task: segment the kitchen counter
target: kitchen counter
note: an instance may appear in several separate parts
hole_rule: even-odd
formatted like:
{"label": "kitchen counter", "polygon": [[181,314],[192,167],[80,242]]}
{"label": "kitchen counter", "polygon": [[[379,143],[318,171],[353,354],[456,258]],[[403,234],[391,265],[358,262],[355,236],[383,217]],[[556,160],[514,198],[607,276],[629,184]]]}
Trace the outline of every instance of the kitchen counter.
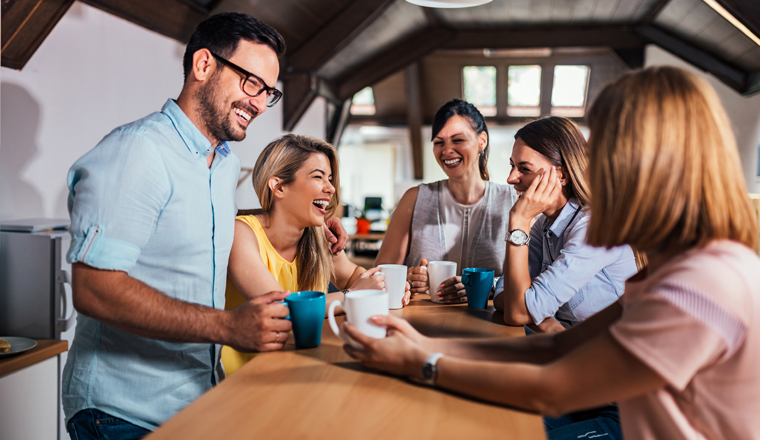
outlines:
{"label": "kitchen counter", "polygon": [[0,359],[0,437],[4,440],[48,439],[69,438],[60,428],[59,411],[60,406],[59,375],[60,355],[68,350],[68,342],[64,340],[43,340],[36,340],[37,344],[34,348],[15,355]]}
{"label": "kitchen counter", "polygon": [[68,350],[68,342],[60,340],[36,340],[37,344],[34,348],[14,356],[0,359],[0,377],[55,356]]}

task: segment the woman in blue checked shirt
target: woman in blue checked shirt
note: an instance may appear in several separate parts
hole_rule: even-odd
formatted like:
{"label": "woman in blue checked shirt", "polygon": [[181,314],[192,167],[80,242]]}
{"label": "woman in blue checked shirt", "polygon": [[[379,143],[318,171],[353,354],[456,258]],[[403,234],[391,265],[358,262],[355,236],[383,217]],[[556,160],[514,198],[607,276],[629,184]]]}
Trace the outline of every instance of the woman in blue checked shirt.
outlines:
{"label": "woman in blue checked shirt", "polygon": [[[494,307],[504,312],[505,323],[513,325],[526,325],[536,332],[552,332],[561,331],[582,321],[613,303],[623,294],[625,281],[637,271],[636,260],[630,246],[622,246],[609,249],[590,247],[585,241],[589,220],[589,192],[585,177],[587,163],[586,142],[578,127],[569,118],[547,117],[530,123],[517,131],[510,161],[511,169],[508,181],[518,193],[519,198],[510,211],[503,276],[495,287]],[[617,405],[609,405],[564,415],[558,418],[543,418],[549,440],[566,440],[592,432],[611,440],[622,439]],[[531,220],[539,216],[531,228]]]}
{"label": "woman in blue checked shirt", "polygon": [[[518,192],[519,198],[510,211],[503,276],[496,285],[494,307],[504,313],[505,323],[513,325],[527,325],[535,331],[554,332],[577,324],[616,301],[622,294],[625,280],[637,272],[633,251],[627,246],[608,249],[591,247],[584,242],[589,220],[588,204],[589,192],[584,174],[587,166],[586,142],[578,127],[569,118],[549,117],[531,122],[516,133],[511,160],[511,171],[507,182]],[[531,228],[531,220],[539,216]]]}

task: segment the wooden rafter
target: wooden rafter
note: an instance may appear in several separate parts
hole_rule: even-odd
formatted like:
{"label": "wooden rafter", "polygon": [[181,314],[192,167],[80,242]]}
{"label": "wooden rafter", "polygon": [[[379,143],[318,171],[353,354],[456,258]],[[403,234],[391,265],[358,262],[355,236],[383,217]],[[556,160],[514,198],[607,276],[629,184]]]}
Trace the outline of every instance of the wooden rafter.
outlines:
{"label": "wooden rafter", "polygon": [[669,2],[671,0],[659,0],[653,4],[649,10],[644,16],[642,20],[640,21],[639,25],[644,26],[651,24],[655,20],[659,14]]}
{"label": "wooden rafter", "polygon": [[752,32],[757,36],[760,37],[760,3],[756,0],[717,0],[723,7]]}
{"label": "wooden rafter", "polygon": [[712,74],[731,87],[744,95],[747,91],[747,73],[742,70],[727,63],[682,40],[659,29],[649,26],[643,26],[634,29],[637,33],[646,39],[699,68]]}
{"label": "wooden rafter", "polygon": [[2,7],[2,22],[1,26],[2,44],[2,66],[19,70],[23,68],[31,57],[70,7],[74,0],[3,0]]}
{"label": "wooden rafter", "polygon": [[342,49],[371,23],[391,4],[394,0],[361,0],[350,3],[307,40],[287,56],[287,68],[291,71],[315,71]]}
{"label": "wooden rafter", "polygon": [[413,35],[395,44],[383,52],[344,75],[336,81],[337,96],[342,99],[348,99],[363,88],[371,85],[400,70],[438,48],[454,36],[453,30],[429,28]]}
{"label": "wooden rafter", "polygon": [[198,24],[210,15],[207,10],[184,0],[140,1],[128,0],[80,0],[84,3],[163,35],[174,39],[186,44]]}
{"label": "wooden rafter", "polygon": [[604,46],[616,49],[630,49],[643,47],[643,41],[626,26],[554,26],[550,27],[531,27],[495,29],[458,29],[454,37],[443,46],[447,49],[481,49],[553,47],[597,47]]}
{"label": "wooden rafter", "polygon": [[409,131],[412,152],[413,170],[415,179],[423,179],[422,130],[423,115],[422,102],[422,95],[420,83],[420,70],[419,63],[413,63],[406,68],[407,98],[407,123]]}
{"label": "wooden rafter", "polygon": [[636,69],[640,68],[644,66],[645,58],[645,48],[641,48],[627,49],[612,49],[613,53],[624,63],[631,69]]}
{"label": "wooden rafter", "polygon": [[282,101],[283,111],[283,131],[292,131],[297,123],[313,101],[317,94],[317,77],[308,73],[286,73],[281,77],[284,92]]}

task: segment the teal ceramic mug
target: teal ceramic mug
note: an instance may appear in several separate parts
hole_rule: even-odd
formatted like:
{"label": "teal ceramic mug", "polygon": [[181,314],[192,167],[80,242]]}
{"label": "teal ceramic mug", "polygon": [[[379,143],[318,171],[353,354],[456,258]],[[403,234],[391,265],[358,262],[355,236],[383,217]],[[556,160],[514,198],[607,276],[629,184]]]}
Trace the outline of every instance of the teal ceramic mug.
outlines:
{"label": "teal ceramic mug", "polygon": [[316,291],[302,291],[290,294],[285,300],[290,312],[289,318],[292,324],[296,348],[312,348],[321,345],[321,334],[325,315],[326,297],[324,292]]}
{"label": "teal ceramic mug", "polygon": [[462,273],[462,283],[464,284],[468,300],[468,304],[469,308],[484,309],[487,307],[489,295],[493,287],[494,271],[490,269],[476,268],[465,268]]}

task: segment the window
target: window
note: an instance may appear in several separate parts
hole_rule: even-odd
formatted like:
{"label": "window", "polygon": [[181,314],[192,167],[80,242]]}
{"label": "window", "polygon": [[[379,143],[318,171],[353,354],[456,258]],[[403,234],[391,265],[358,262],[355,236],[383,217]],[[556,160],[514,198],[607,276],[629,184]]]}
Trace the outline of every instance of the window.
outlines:
{"label": "window", "polygon": [[483,116],[495,116],[497,111],[496,102],[496,67],[492,66],[467,66],[463,68],[464,90],[464,99],[478,108]]}
{"label": "window", "polygon": [[585,113],[585,109],[589,71],[589,67],[584,65],[557,65],[554,69],[554,76],[551,101],[551,114],[556,116],[571,117],[583,117]]}
{"label": "window", "polygon": [[352,99],[351,114],[358,115],[374,115],[376,111],[373,90],[371,87],[366,87],[355,94]]}
{"label": "window", "polygon": [[541,76],[541,66],[537,65],[508,66],[508,88],[507,115],[513,117],[540,116]]}

